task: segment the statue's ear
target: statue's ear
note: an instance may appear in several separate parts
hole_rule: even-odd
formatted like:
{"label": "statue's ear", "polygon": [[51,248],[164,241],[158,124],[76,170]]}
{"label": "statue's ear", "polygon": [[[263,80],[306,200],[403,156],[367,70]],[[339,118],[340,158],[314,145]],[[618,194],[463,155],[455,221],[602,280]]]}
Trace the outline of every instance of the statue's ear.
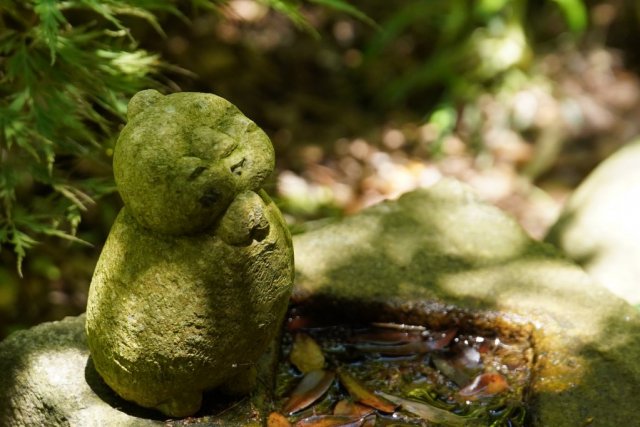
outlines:
{"label": "statue's ear", "polygon": [[154,89],[147,89],[149,90],[144,90],[137,93],[132,97],[128,104],[127,111],[127,120],[130,121],[137,115],[144,110],[155,103],[164,96]]}

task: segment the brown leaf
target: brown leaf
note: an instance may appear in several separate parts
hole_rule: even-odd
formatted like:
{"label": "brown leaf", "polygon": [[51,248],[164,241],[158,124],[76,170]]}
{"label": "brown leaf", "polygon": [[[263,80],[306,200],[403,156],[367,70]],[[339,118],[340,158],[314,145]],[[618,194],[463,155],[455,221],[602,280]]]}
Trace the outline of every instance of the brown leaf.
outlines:
{"label": "brown leaf", "polygon": [[485,373],[475,377],[473,381],[459,391],[459,395],[468,400],[473,400],[484,397],[489,397],[503,392],[509,388],[509,386],[505,378],[501,374],[493,372],[495,373]]}
{"label": "brown leaf", "polygon": [[424,326],[415,325],[403,324],[388,322],[374,322],[371,324],[375,327],[381,328],[398,330],[407,331],[422,332],[427,330]]}
{"label": "brown leaf", "polygon": [[292,314],[291,316],[287,318],[286,322],[286,326],[287,330],[292,331],[296,331],[300,329],[308,328],[313,324],[313,320],[311,318],[296,314]]}
{"label": "brown leaf", "polygon": [[365,416],[361,425],[361,427],[376,427],[377,417],[374,411],[371,415]]}
{"label": "brown leaf", "polygon": [[353,416],[357,416],[362,417],[373,413],[374,409],[368,406],[362,405],[351,401],[346,399],[342,399],[344,400],[339,401],[334,408],[333,413],[334,415]]}
{"label": "brown leaf", "polygon": [[450,343],[457,334],[457,329],[451,329],[441,333],[438,339],[426,341],[422,340],[409,342],[403,344],[393,345],[383,345],[375,343],[371,344],[367,343],[358,343],[353,346],[358,350],[369,353],[378,353],[382,355],[397,356],[406,356],[426,353],[437,350],[440,350],[449,345]]}
{"label": "brown leaf", "polygon": [[321,370],[317,370],[307,373],[293,391],[290,397],[283,407],[283,412],[287,414],[291,414],[299,411],[309,406],[322,397],[327,391],[331,385],[335,377],[333,372]]}
{"label": "brown leaf", "polygon": [[363,422],[363,417],[362,417],[331,415],[314,415],[298,421],[295,425],[295,427],[360,427]]}
{"label": "brown leaf", "polygon": [[419,341],[405,344],[395,345],[364,344],[357,344],[354,346],[357,350],[368,353],[377,353],[382,355],[395,356],[407,356],[425,353],[431,351],[431,346],[429,342],[425,341]]}
{"label": "brown leaf", "polygon": [[384,345],[394,345],[408,343],[422,340],[421,331],[389,329],[376,328],[360,333],[356,334],[349,339],[350,342],[355,343],[364,343]]}
{"label": "brown leaf", "polygon": [[340,368],[338,375],[342,385],[346,388],[349,393],[354,400],[379,410],[386,413],[392,413],[395,409],[396,405],[374,394],[370,391],[355,378],[345,371]]}
{"label": "brown leaf", "polygon": [[295,335],[291,351],[289,356],[291,363],[295,365],[302,373],[307,373],[316,370],[320,370],[324,367],[325,361],[324,355],[321,348],[313,338],[306,334],[299,333]]}
{"label": "brown leaf", "polygon": [[272,412],[268,417],[267,422],[267,427],[291,427],[291,423],[288,421],[286,417],[281,414],[276,412]]}
{"label": "brown leaf", "polygon": [[440,337],[434,340],[428,341],[431,350],[439,350],[449,345],[452,340],[454,339],[457,334],[457,329],[453,328],[440,333]]}

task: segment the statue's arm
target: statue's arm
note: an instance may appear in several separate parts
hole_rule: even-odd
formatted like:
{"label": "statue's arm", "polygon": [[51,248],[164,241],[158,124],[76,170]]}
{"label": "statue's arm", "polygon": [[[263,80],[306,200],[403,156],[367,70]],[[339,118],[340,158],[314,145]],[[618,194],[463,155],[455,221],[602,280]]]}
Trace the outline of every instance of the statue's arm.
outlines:
{"label": "statue's arm", "polygon": [[224,241],[228,244],[235,246],[246,246],[252,243],[253,240],[261,241],[268,235],[270,226],[265,210],[265,204],[261,197],[253,191],[245,191],[237,196],[226,211],[218,226],[216,234]]}

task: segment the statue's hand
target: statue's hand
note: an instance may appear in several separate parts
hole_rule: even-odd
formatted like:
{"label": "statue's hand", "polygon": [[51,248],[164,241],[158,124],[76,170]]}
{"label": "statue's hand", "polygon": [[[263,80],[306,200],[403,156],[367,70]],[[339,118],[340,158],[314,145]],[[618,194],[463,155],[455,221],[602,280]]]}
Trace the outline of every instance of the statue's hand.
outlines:
{"label": "statue's hand", "polygon": [[226,211],[218,226],[217,233],[220,238],[227,243],[234,246],[246,246],[252,243],[253,240],[260,241],[264,239],[268,234],[270,225],[264,211],[264,202],[260,196],[252,191],[245,191],[237,196]]}

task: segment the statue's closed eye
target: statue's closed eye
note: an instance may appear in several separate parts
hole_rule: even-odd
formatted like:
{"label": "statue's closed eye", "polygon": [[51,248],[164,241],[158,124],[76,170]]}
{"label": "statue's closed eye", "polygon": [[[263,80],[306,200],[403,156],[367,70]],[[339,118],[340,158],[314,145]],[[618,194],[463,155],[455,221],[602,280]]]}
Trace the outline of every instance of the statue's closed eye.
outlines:
{"label": "statue's closed eye", "polygon": [[199,166],[197,167],[196,167],[190,175],[189,174],[188,180],[191,181],[195,179],[203,173],[206,169],[207,168],[203,166]]}
{"label": "statue's closed eye", "polygon": [[246,159],[244,158],[241,159],[241,160],[230,167],[230,170],[234,175],[239,176],[242,174],[242,169],[245,163]]}
{"label": "statue's closed eye", "polygon": [[234,151],[238,144],[237,140],[225,133],[207,126],[204,126],[193,129],[190,137],[191,143],[190,155],[204,159],[219,159],[227,157]]}

